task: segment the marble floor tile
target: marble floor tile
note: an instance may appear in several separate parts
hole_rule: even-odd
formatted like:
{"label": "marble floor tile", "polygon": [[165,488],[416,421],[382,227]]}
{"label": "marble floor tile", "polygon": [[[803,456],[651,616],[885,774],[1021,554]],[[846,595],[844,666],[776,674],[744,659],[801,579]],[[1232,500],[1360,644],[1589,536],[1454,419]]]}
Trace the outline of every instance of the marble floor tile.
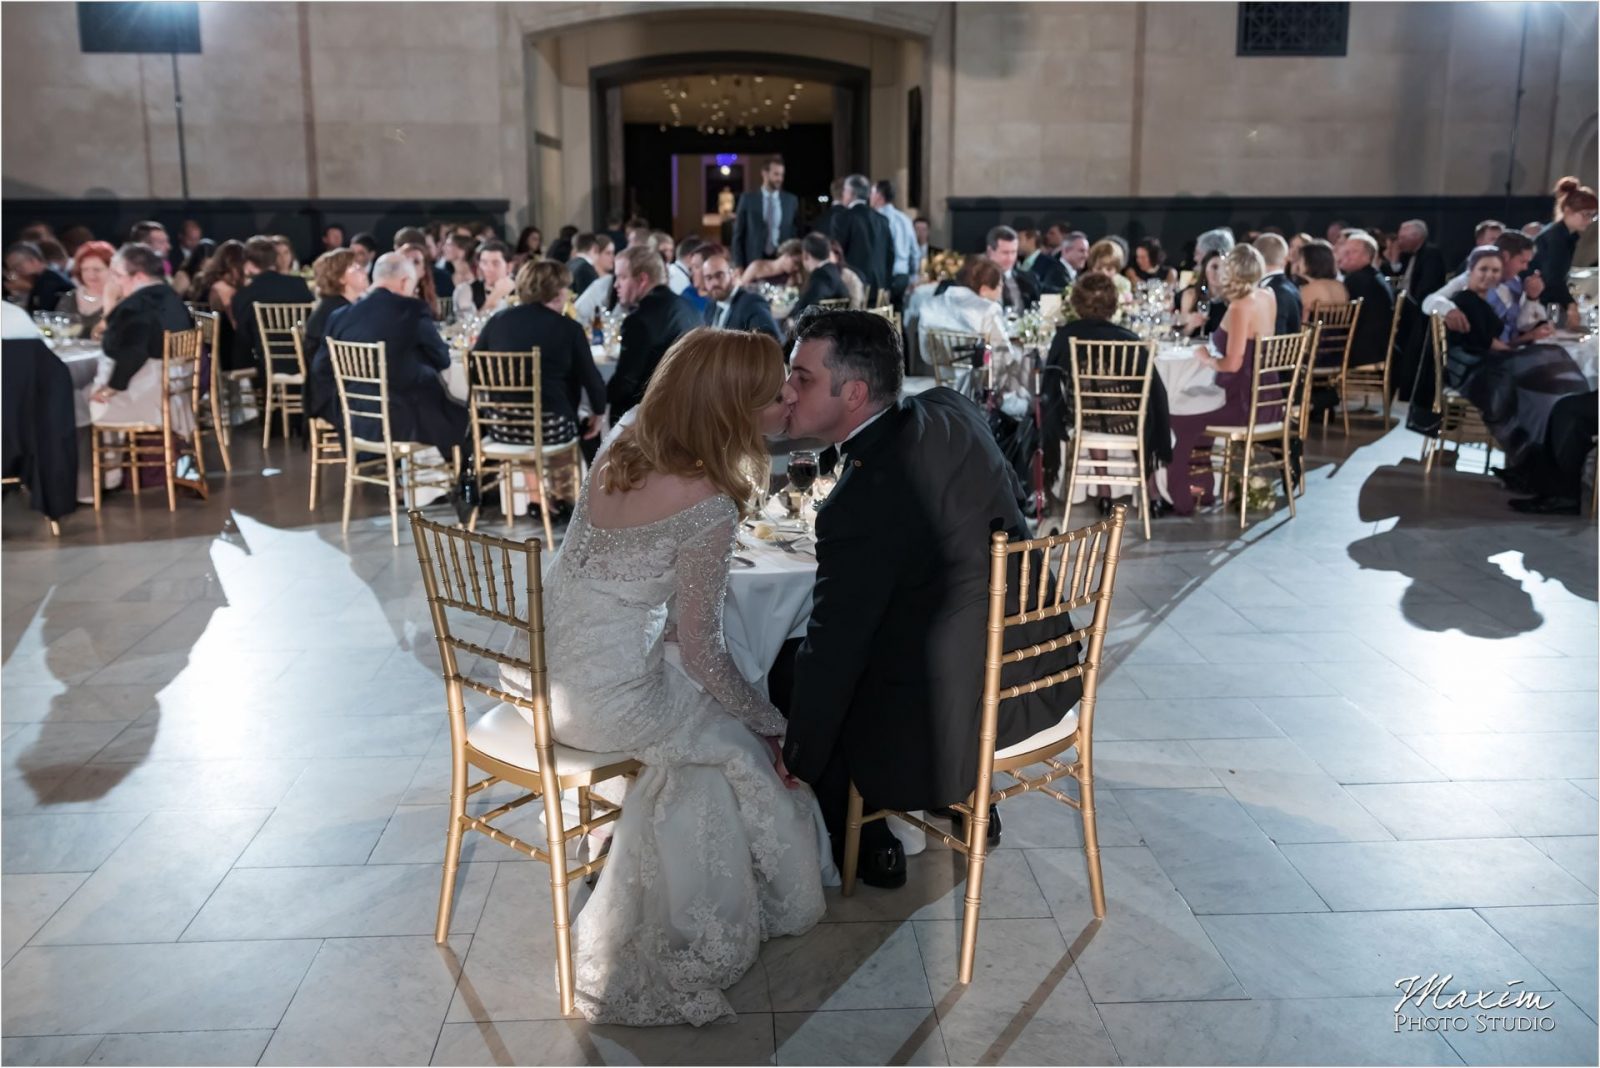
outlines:
{"label": "marble floor tile", "polygon": [[7,874],[54,872],[93,872],[146,817],[147,813],[55,814],[35,812],[26,815],[6,816],[0,826],[0,870]]}
{"label": "marble floor tile", "polygon": [[1465,782],[1461,784],[1474,792],[1480,804],[1485,804],[1510,825],[1515,834],[1536,836],[1595,835],[1600,829],[1600,806],[1594,805],[1594,798],[1573,782],[1556,779],[1534,779],[1486,782]]}
{"label": "marble floor tile", "polygon": [[446,947],[437,945],[429,936],[329,939],[324,942],[261,1058],[261,1064],[283,1065],[308,1064],[354,1065],[419,1064],[431,1059],[471,936],[455,936]]}
{"label": "marble floor tile", "polygon": [[803,937],[776,939],[765,944],[760,958],[766,967],[773,1010],[779,1012],[849,1009],[925,1008],[933,1005],[918,948],[918,942],[909,923],[823,923]]}
{"label": "marble floor tile", "polygon": [[1245,996],[1234,977],[1185,901],[1161,870],[1148,848],[1104,848],[1100,855],[1107,902],[1107,918],[1095,924],[1084,856],[1077,850],[1031,850],[1027,856],[1064,938],[1075,945],[1087,939],[1076,952],[1076,965],[1095,1002],[1214,999]]}
{"label": "marble floor tile", "polygon": [[[1078,811],[1044,794],[1031,792],[1007,800],[1000,805],[1003,819],[1003,845],[1007,848],[1027,849],[1038,848],[1082,848],[1082,820]],[[1135,846],[1142,844],[1142,838],[1123,812],[1114,791],[1098,784],[1094,792],[1097,836],[1101,847]],[[1068,785],[1067,792],[1074,792],[1075,788]]]}
{"label": "marble floor tile", "polygon": [[1561,866],[1592,891],[1597,891],[1597,882],[1600,878],[1600,855],[1597,851],[1597,838],[1593,834],[1580,836],[1532,837],[1526,839]]}
{"label": "marble floor tile", "polygon": [[1191,747],[1269,838],[1275,842],[1365,841],[1390,839],[1391,835],[1336,782],[1307,757],[1301,745],[1288,739],[1243,739],[1226,741],[1207,740],[1191,743]]}
{"label": "marble floor tile", "polygon": [[771,1064],[774,1056],[773,1019],[768,1013],[747,1013],[730,1022],[691,1027],[634,1028],[589,1024],[575,1020],[556,1020],[480,1023],[447,1023],[441,1031],[432,1063],[439,1065],[748,1065]]}
{"label": "marble floor tile", "polygon": [[[1278,662],[1265,664],[1222,663],[1209,665],[1203,672],[1186,666],[1134,665],[1125,669],[1130,677],[1147,696],[1159,699],[1195,698],[1260,698],[1316,696],[1329,695],[1339,691],[1315,668],[1328,666]],[[1357,671],[1360,667],[1345,665],[1344,670]]]}
{"label": "marble floor tile", "polygon": [[1220,785],[1215,776],[1196,755],[1187,741],[1105,741],[1093,745],[1095,785],[1112,789],[1169,788],[1202,788]]}
{"label": "marble floor tile", "polygon": [[774,1014],[777,1065],[949,1065],[936,1013],[931,1009],[880,1009]]}
{"label": "marble floor tile", "polygon": [[[1467,1065],[1516,1065],[1589,1064],[1597,1062],[1597,1032],[1593,1021],[1570,1000],[1557,993],[1550,998],[1555,1004],[1547,1010],[1498,1010],[1493,1013],[1476,1012],[1469,1017],[1470,1026],[1465,1031],[1451,1030],[1445,1038]],[[1503,1029],[1509,1019],[1514,1028],[1518,1019],[1547,1022],[1552,1025],[1548,1031],[1538,1027],[1529,1030],[1508,1032]]]}
{"label": "marble floor tile", "polygon": [[0,877],[0,929],[0,963],[10,960],[35,934],[90,875],[82,872],[51,874],[7,874]]}
{"label": "marble floor tile", "polygon": [[[967,859],[954,850],[932,849],[907,858],[907,884],[888,892],[859,883],[852,897],[844,898],[837,889],[827,888],[828,922],[846,923],[930,919],[953,919],[961,917],[966,886]],[[982,890],[985,913],[998,918],[1050,917],[1050,910],[1021,849],[1013,848],[1004,843],[986,858]],[[1075,815],[1064,806],[1060,806],[1064,814]]]}
{"label": "marble floor tile", "polygon": [[1140,740],[1186,740],[1210,738],[1278,737],[1282,732],[1249,701],[1230,698],[1207,699],[1133,700],[1106,700],[1098,703],[1095,712],[1094,739],[1097,743]]}
{"label": "marble floor tile", "polygon": [[1346,791],[1376,817],[1395,838],[1403,840],[1424,840],[1516,837],[1518,831],[1488,802],[1497,784],[1479,784],[1475,786],[1453,782],[1399,782],[1349,785]]}
{"label": "marble floor tile", "polygon": [[985,920],[980,923],[972,983],[964,986],[957,981],[960,921],[924,921],[916,924],[916,936],[950,1062],[957,1064],[1110,1064],[1116,1056],[1092,1000],[1073,964],[1072,950],[1052,922],[1035,920]]}
{"label": "marble floor tile", "polygon": [[217,809],[270,809],[278,804],[308,764],[305,758],[284,759],[232,759],[130,763],[90,763],[66,775],[44,796],[52,813],[182,811],[207,811]]}
{"label": "marble floor tile", "polygon": [[1428,761],[1455,780],[1480,780],[1594,777],[1597,767],[1597,735],[1591,732],[1570,732],[1431,735],[1422,734],[1402,735],[1403,740]]}
{"label": "marble floor tile", "polygon": [[0,1010],[7,1035],[27,1035],[268,1029],[276,1026],[321,943],[315,940],[268,941],[91,946],[24,947],[0,972],[8,993]]}
{"label": "marble floor tile", "polygon": [[205,1066],[256,1065],[272,1034],[269,1029],[250,1030],[196,1031],[187,1032],[107,1035],[86,1063],[93,1065]]}
{"label": "marble floor tile", "polygon": [[1477,913],[1594,1020],[1600,1020],[1597,1010],[1597,957],[1600,953],[1596,909],[1589,905],[1480,908]]}
{"label": "marble floor tile", "polygon": [[418,766],[418,757],[336,757],[310,760],[238,862],[240,867],[294,866],[367,863]]}
{"label": "marble floor tile", "polygon": [[1543,853],[1523,839],[1480,839],[1467,843],[1456,841],[1411,841],[1285,845],[1281,851],[1334,911],[1431,908],[1436,909],[1552,904],[1594,903],[1595,895]]}
{"label": "marble floor tile", "polygon": [[34,1065],[49,1066],[85,1064],[105,1037],[98,1034],[82,1035],[7,1037],[0,1041],[0,1062],[6,1065]]}

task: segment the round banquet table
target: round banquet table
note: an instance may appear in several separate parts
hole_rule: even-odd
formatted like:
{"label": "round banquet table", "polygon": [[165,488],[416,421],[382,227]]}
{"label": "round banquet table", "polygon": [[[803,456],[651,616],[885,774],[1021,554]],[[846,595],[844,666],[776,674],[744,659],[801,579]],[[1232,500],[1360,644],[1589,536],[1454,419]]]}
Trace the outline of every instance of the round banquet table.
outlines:
{"label": "round banquet table", "polygon": [[1600,335],[1559,332],[1550,340],[1567,351],[1582,372],[1591,389],[1597,388],[1597,379],[1600,379]]}
{"label": "round banquet table", "polygon": [[1212,362],[1197,359],[1194,353],[1199,344],[1192,342],[1163,344],[1157,350],[1155,368],[1167,391],[1169,415],[1196,415],[1220,409],[1224,401],[1224,392],[1215,382],[1215,369]]}

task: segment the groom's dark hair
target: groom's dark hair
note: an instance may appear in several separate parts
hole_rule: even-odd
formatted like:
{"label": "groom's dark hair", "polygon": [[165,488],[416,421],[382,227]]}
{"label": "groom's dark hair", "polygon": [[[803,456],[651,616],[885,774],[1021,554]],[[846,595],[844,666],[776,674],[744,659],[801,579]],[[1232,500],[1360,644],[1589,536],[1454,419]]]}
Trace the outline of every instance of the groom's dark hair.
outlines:
{"label": "groom's dark hair", "polygon": [[848,381],[861,380],[868,386],[870,402],[896,404],[902,384],[903,370],[900,338],[892,323],[883,316],[867,311],[845,310],[827,310],[814,306],[804,311],[796,326],[795,344],[808,340],[827,340],[832,342],[831,350],[824,362],[830,373],[832,394],[837,396]]}

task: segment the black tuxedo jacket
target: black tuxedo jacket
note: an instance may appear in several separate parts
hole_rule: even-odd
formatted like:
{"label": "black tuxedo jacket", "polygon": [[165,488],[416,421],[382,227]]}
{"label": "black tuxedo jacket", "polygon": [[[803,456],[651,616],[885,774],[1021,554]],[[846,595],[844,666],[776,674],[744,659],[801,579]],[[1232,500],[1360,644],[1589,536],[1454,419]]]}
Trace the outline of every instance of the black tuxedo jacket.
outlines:
{"label": "black tuxedo jacket", "polygon": [[74,291],[75,285],[71,278],[57,268],[47,265],[34,280],[24,307],[30,314],[39,311],[55,312],[63,296]]}
{"label": "black tuxedo jacket", "polygon": [[888,234],[887,222],[864,202],[858,202],[838,211],[832,217],[833,238],[840,243],[845,263],[857,274],[869,289],[887,285],[884,248],[880,241],[880,235],[887,240]]}
{"label": "black tuxedo jacket", "polygon": [[701,325],[700,317],[688,302],[674,294],[664,283],[646,293],[633,312],[625,317],[622,324],[617,368],[606,389],[612,425],[641,400],[656,367],[670,346],[684,334]]}
{"label": "black tuxedo jacket", "polygon": [[1282,272],[1277,272],[1262,281],[1262,285],[1274,293],[1276,300],[1276,315],[1274,329],[1274,334],[1297,333],[1302,327],[1302,305],[1298,287]]}
{"label": "black tuxedo jacket", "polygon": [[1363,299],[1352,342],[1349,362],[1350,366],[1359,366],[1386,362],[1388,341],[1394,298],[1393,292],[1388,282],[1375,268],[1368,266],[1346,275],[1343,281],[1351,300]]}
{"label": "black tuxedo jacket", "polygon": [[1416,262],[1406,294],[1419,306],[1424,299],[1444,286],[1447,279],[1447,265],[1442,253],[1435,245],[1424,245],[1414,253],[1402,257],[1400,270],[1393,280],[1397,285],[1413,257]]}
{"label": "black tuxedo jacket", "polygon": [[1009,290],[1003,278],[1001,286],[1002,296],[1002,305],[1007,308],[1015,308],[1019,311],[1038,302],[1040,289],[1037,280],[1032,273],[1019,267],[1013,269],[1012,276],[1016,282],[1019,295],[1022,301],[1020,308],[1013,304]]}
{"label": "black tuxedo jacket", "polygon": [[849,298],[849,293],[844,284],[838,268],[831,263],[824,263],[812,272],[790,312],[790,322],[794,320],[803,309],[823,300]]}
{"label": "black tuxedo jacket", "polygon": [[[758,190],[741,194],[736,204],[731,251],[738,266],[745,266],[766,256],[767,226],[763,215],[764,193]],[[778,195],[780,209],[779,242],[795,237],[798,200],[794,194],[781,190]]]}
{"label": "black tuxedo jacket", "polygon": [[567,265],[572,276],[572,289],[575,297],[582,295],[585,291],[599,276],[597,269],[586,259],[574,257]]}
{"label": "black tuxedo jacket", "polygon": [[[449,397],[438,375],[451,365],[450,351],[439,333],[431,312],[420,299],[402,297],[386,289],[375,288],[359,301],[335,312],[329,320],[325,339],[312,363],[313,395],[338,398],[327,339],[384,344],[392,440],[420,442],[438,447],[448,460],[452,446],[465,445],[468,426],[467,408]],[[381,440],[382,431],[376,419],[353,418],[355,436],[370,440]],[[343,430],[342,409],[334,423]]]}
{"label": "black tuxedo jacket", "polygon": [[[740,287],[731,296],[728,318],[721,326],[725,329],[766,333],[782,343],[783,339],[771,311],[770,303],[756,293]],[[719,307],[715,301],[709,301],[703,312],[703,323],[708,326],[715,325]]]}
{"label": "black tuxedo jacket", "polygon": [[[902,400],[842,446],[841,477],[816,516],[818,568],[812,613],[797,659],[783,760],[797,776],[815,783],[838,752],[869,806],[919,810],[964,800],[976,785],[991,531],[1005,529],[1014,537],[1026,536],[1015,477],[977,406],[950,389],[938,388]],[[1082,694],[1076,680],[1001,704],[997,746],[1013,744],[1061,720]],[[1007,668],[1004,686],[1065,669],[1077,661],[1076,646]],[[1008,649],[1068,631],[1070,624],[1060,618],[1008,634]]]}
{"label": "black tuxedo jacket", "polygon": [[1031,272],[1040,293],[1061,294],[1071,282],[1070,270],[1059,257],[1046,253],[1041,253],[1035,260]]}
{"label": "black tuxedo jacket", "polygon": [[246,341],[258,368],[263,366],[263,358],[254,308],[255,303],[293,303],[312,304],[315,298],[305,281],[297,276],[268,271],[259,274],[237,290],[232,300],[231,308],[236,330]]}

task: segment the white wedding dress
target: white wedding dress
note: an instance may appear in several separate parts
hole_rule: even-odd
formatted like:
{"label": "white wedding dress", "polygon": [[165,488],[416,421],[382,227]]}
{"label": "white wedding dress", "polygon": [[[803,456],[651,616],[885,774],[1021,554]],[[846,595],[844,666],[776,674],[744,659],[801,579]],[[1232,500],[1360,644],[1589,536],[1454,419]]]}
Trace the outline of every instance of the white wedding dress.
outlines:
{"label": "white wedding dress", "polygon": [[[756,734],[780,734],[784,719],[739,673],[723,644],[722,609],[738,522],[738,509],[727,496],[708,498],[654,523],[615,529],[590,526],[587,483],[544,585],[554,733],[562,743],[591,751],[629,753],[645,765],[628,790],[596,890],[573,921],[578,1009],[589,1021],[635,1025],[704,1024],[733,1013],[723,991],[750,970],[765,939],[808,931],[824,914],[823,878],[836,879],[816,802],[808,787],[786,788],[774,769],[769,748]],[[665,661],[663,648],[675,629],[682,670]]]}

